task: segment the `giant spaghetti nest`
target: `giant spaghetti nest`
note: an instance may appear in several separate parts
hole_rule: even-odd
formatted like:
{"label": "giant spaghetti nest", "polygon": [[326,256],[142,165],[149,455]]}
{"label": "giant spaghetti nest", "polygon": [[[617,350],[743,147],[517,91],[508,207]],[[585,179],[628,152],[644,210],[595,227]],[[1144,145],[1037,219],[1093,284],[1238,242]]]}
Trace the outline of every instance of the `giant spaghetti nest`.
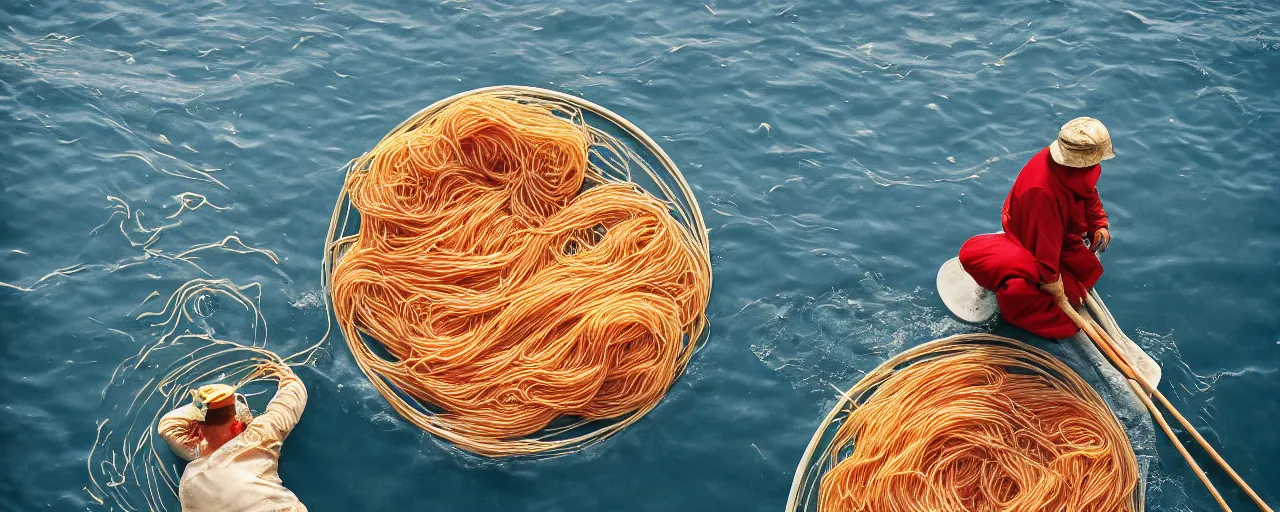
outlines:
{"label": "giant spaghetti nest", "polygon": [[[378,390],[405,419],[463,449],[486,456],[562,454],[613,435],[654,408],[686,367],[703,334],[711,277],[706,230],[698,207],[677,167],[647,135],[616,114],[579,98],[541,89],[505,86],[465,92],[434,104],[399,125],[366,154],[352,161],[332,220],[325,259],[326,283],[338,324],[357,363]],[[589,119],[626,134],[649,153],[645,157]]]}
{"label": "giant spaghetti nest", "polygon": [[1074,371],[1046,352],[1008,338],[978,334],[955,336],[927,343],[895,356],[868,374],[843,396],[816,433],[797,470],[787,511],[816,510],[823,512],[875,511],[1069,511],[1108,512],[1141,510],[1137,459],[1124,430],[1098,394]]}

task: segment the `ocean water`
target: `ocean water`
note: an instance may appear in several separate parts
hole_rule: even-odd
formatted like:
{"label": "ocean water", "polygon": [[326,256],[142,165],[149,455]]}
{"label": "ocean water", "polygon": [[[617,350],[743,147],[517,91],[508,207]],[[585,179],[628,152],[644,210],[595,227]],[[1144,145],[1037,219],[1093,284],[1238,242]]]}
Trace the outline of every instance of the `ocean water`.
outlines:
{"label": "ocean water", "polygon": [[[319,272],[323,241],[344,165],[412,112],[450,94],[492,84],[534,85],[577,94],[616,110],[650,133],[679,164],[707,215],[715,274],[710,339],[660,407],[624,433],[579,454],[549,460],[493,462],[458,452],[400,420],[356,369],[344,345],[328,342],[301,375],[311,391],[311,405],[284,448],[280,476],[312,510],[780,510],[803,448],[837,393],[893,353],[939,336],[984,329],[951,320],[933,289],[935,270],[972,234],[997,230],[1000,204],[1019,167],[1070,118],[1088,114],[1108,123],[1119,157],[1106,163],[1100,187],[1115,234],[1099,289],[1123,328],[1165,367],[1162,388],[1266,499],[1280,504],[1280,438],[1273,430],[1280,413],[1280,172],[1280,5],[1267,1],[1019,1],[533,2],[18,2],[3,0],[0,16],[0,283],[0,395],[0,510],[128,509],[110,493],[151,477],[116,471],[127,462],[92,452],[114,431],[155,368],[131,358],[165,334],[151,316],[180,285],[198,277],[241,288],[262,316],[228,293],[193,299],[179,332],[206,332],[291,353],[318,343],[328,329]],[[1148,510],[1209,510],[1215,505],[1165,439],[1148,488]],[[1232,503],[1248,510],[1248,500],[1217,470],[1209,471]]]}

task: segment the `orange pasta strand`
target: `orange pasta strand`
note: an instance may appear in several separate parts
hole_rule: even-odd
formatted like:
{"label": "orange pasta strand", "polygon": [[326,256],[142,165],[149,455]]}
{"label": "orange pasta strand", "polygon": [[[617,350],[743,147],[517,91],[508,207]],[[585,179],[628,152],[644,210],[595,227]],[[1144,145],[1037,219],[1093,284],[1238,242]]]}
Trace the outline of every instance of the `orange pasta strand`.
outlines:
{"label": "orange pasta strand", "polygon": [[351,205],[361,214],[358,236],[333,269],[330,289],[337,319],[349,339],[364,334],[382,345],[391,360],[354,350],[364,366],[417,400],[442,411],[419,423],[466,449],[490,456],[538,451],[536,446],[503,443],[541,432],[554,420],[564,416],[590,420],[616,418],[652,409],[680,373],[703,326],[710,289],[710,269],[705,250],[671,214],[668,205],[630,183],[604,180],[588,160],[598,135],[550,104],[482,94],[463,98],[393,134],[358,161],[345,186]]}
{"label": "orange pasta strand", "polygon": [[916,362],[889,375],[862,404],[848,414],[835,437],[835,464],[821,479],[818,505],[822,512],[877,511],[1081,511],[1112,512],[1133,510],[1139,470],[1128,438],[1103,401],[1080,377],[1056,360],[1042,359],[1031,365],[1026,353],[1010,347],[972,345]]}

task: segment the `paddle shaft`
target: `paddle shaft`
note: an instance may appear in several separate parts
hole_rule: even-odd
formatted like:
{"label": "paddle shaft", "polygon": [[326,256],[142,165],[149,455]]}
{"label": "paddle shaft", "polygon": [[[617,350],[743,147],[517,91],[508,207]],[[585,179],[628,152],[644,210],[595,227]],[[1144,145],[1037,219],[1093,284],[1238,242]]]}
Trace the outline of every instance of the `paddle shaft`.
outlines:
{"label": "paddle shaft", "polygon": [[1168,437],[1172,440],[1174,445],[1197,476],[1210,492],[1221,508],[1225,511],[1230,512],[1231,510],[1217,489],[1211,482],[1206,474],[1184,446],[1177,439],[1171,427],[1140,385],[1134,379],[1127,379],[1129,384]]}
{"label": "paddle shaft", "polygon": [[[1218,453],[1198,431],[1167,399],[1160,391],[1153,386],[1139,373],[1135,371],[1107,333],[1091,320],[1086,319],[1064,300],[1057,302],[1059,306],[1123,374],[1157,399],[1212,458],[1255,503],[1260,509],[1269,512],[1274,512]],[[1217,491],[1175,436],[1160,412],[1144,393],[1138,393],[1148,410],[1161,426],[1224,510],[1230,510]]]}

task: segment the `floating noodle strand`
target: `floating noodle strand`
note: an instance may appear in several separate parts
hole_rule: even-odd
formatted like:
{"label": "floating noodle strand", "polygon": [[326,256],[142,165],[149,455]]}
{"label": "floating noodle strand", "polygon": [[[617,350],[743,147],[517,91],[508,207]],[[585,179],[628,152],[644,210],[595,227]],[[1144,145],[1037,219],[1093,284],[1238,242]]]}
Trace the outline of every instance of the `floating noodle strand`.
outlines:
{"label": "floating noodle strand", "polygon": [[825,472],[818,483],[817,510],[824,512],[871,511],[1130,511],[1140,508],[1139,473],[1135,454],[1123,429],[1097,393],[1065,364],[1037,349],[1006,338],[974,335],[948,338],[918,347],[876,369],[847,394],[843,409],[828,419],[841,422],[822,459]]}
{"label": "floating noodle strand", "polygon": [[[467,450],[489,456],[540,454],[570,448],[611,434],[654,407],[683,370],[702,332],[711,281],[706,239],[675,219],[670,205],[628,182],[609,177],[635,157],[623,144],[586,125],[575,108],[533,97],[490,92],[467,95],[409,119],[350,167],[343,194],[360,216],[357,235],[331,241],[331,251],[340,253],[328,281],[335,316],[359,365],[398,412],[419,426]],[[551,424],[563,417],[582,421],[615,420],[593,431],[566,439],[549,439],[583,424],[560,427]],[[429,408],[425,411],[406,402],[401,392]],[[364,335],[391,357],[374,353]]]}

